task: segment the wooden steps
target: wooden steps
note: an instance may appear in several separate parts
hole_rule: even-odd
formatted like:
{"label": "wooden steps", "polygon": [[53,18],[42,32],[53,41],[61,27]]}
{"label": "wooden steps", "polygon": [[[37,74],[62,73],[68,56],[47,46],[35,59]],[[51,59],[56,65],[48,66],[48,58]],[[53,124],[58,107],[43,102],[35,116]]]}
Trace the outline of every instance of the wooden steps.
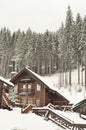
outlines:
{"label": "wooden steps", "polygon": [[42,108],[35,108],[31,109],[33,110],[33,114],[34,113],[41,116],[46,120],[51,120],[52,121],[59,126],[65,129],[73,130],[77,129],[78,130],[84,130],[85,127],[86,129],[86,122],[85,124],[81,124],[77,123],[79,124],[74,123],[74,121],[73,121],[68,118],[57,112],[54,111],[56,110],[46,107]]}
{"label": "wooden steps", "polygon": [[25,113],[24,114],[29,112],[33,109],[32,108],[36,106],[35,104],[30,104],[24,108],[21,109],[21,113]]}
{"label": "wooden steps", "polygon": [[3,107],[14,107],[15,105],[15,103],[10,100],[6,94],[4,90],[3,89],[2,95],[3,103]]}

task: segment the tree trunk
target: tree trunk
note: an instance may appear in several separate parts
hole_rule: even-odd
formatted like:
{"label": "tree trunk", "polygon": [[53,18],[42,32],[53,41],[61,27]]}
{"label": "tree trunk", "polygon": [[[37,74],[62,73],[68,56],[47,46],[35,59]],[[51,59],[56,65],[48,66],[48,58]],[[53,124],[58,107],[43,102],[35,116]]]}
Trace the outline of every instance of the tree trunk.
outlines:
{"label": "tree trunk", "polygon": [[83,87],[83,64],[82,66],[81,77],[81,84]]}
{"label": "tree trunk", "polygon": [[85,91],[86,89],[86,51],[85,53]]}
{"label": "tree trunk", "polygon": [[62,62],[62,83],[64,87],[64,64]]}
{"label": "tree trunk", "polygon": [[60,89],[62,86],[62,80],[61,73],[61,69],[60,71],[60,81],[59,79]]}
{"label": "tree trunk", "polygon": [[61,61],[59,59],[59,88],[61,88],[62,84],[62,80],[61,71],[62,73]]}
{"label": "tree trunk", "polygon": [[69,84],[71,87],[71,65],[69,65]]}
{"label": "tree trunk", "polygon": [[79,60],[79,56],[77,56],[77,61],[78,73],[78,85],[80,85],[80,67]]}
{"label": "tree trunk", "polygon": [[48,74],[49,73],[49,69],[48,71],[49,67],[49,64],[47,58],[45,58],[45,74]]}
{"label": "tree trunk", "polygon": [[67,88],[68,82],[68,78],[67,74],[66,63],[65,64],[65,84]]}
{"label": "tree trunk", "polygon": [[40,62],[38,58],[37,65],[37,73],[40,74]]}
{"label": "tree trunk", "polygon": [[43,77],[45,74],[45,60],[43,60],[41,66],[41,73]]}
{"label": "tree trunk", "polygon": [[51,74],[51,70],[52,66],[51,68],[52,61],[51,63],[52,58],[50,56],[49,61],[49,77]]}

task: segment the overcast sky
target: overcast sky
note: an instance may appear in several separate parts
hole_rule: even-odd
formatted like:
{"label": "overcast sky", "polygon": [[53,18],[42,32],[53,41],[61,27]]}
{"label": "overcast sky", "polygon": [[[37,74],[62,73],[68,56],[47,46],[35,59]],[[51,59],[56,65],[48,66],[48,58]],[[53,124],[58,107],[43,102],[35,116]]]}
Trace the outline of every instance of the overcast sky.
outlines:
{"label": "overcast sky", "polygon": [[73,15],[74,19],[75,18],[77,13],[79,12],[83,18],[86,14],[86,0],[0,0],[0,28],[5,26],[11,30],[11,31],[15,31],[19,29],[26,31],[30,26],[31,30],[38,32],[44,32],[47,28],[50,31],[56,31],[60,26],[62,21],[64,22],[66,17],[66,13],[67,11],[68,5],[70,5]]}

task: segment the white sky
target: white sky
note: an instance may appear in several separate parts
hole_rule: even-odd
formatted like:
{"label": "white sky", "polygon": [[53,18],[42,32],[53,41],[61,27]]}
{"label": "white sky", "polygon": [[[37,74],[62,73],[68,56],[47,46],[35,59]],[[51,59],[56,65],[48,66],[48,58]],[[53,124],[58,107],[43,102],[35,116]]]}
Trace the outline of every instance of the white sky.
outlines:
{"label": "white sky", "polygon": [[31,29],[32,30],[38,32],[44,32],[47,28],[50,31],[55,31],[60,27],[62,20],[63,22],[65,21],[67,9],[68,5],[70,5],[73,15],[73,17],[76,17],[76,14],[79,12],[83,18],[86,14],[86,0],[0,0],[0,28],[5,26],[11,30],[11,31],[15,31],[19,29],[24,30],[24,31],[27,30],[29,26]]}

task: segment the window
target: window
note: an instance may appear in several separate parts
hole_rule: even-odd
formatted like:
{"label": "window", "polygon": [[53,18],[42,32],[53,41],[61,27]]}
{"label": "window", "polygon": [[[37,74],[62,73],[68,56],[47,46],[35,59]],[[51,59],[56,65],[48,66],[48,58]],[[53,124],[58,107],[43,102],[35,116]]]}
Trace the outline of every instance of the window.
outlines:
{"label": "window", "polygon": [[26,84],[24,84],[23,87],[23,89],[26,89]]}
{"label": "window", "polygon": [[29,98],[28,100],[28,104],[33,104],[33,98]]}
{"label": "window", "polygon": [[13,92],[13,88],[10,88],[9,91],[9,93],[12,93]]}
{"label": "window", "polygon": [[37,85],[37,91],[40,91],[41,89],[41,87],[38,83]]}
{"label": "window", "polygon": [[31,89],[31,84],[28,84],[28,89]]}
{"label": "window", "polygon": [[31,94],[31,84],[28,84],[28,93]]}
{"label": "window", "polygon": [[[11,96],[11,98],[14,92],[13,92],[13,88],[11,86],[9,90],[9,96]],[[14,87],[15,88],[15,87]]]}
{"label": "window", "polygon": [[37,99],[36,101],[36,105],[39,106],[40,106],[40,99]]}
{"label": "window", "polygon": [[22,98],[21,102],[24,104],[26,103],[26,98],[24,98],[26,97]]}
{"label": "window", "polygon": [[14,90],[15,93],[19,92],[18,91],[18,87],[19,86],[15,85]]}

